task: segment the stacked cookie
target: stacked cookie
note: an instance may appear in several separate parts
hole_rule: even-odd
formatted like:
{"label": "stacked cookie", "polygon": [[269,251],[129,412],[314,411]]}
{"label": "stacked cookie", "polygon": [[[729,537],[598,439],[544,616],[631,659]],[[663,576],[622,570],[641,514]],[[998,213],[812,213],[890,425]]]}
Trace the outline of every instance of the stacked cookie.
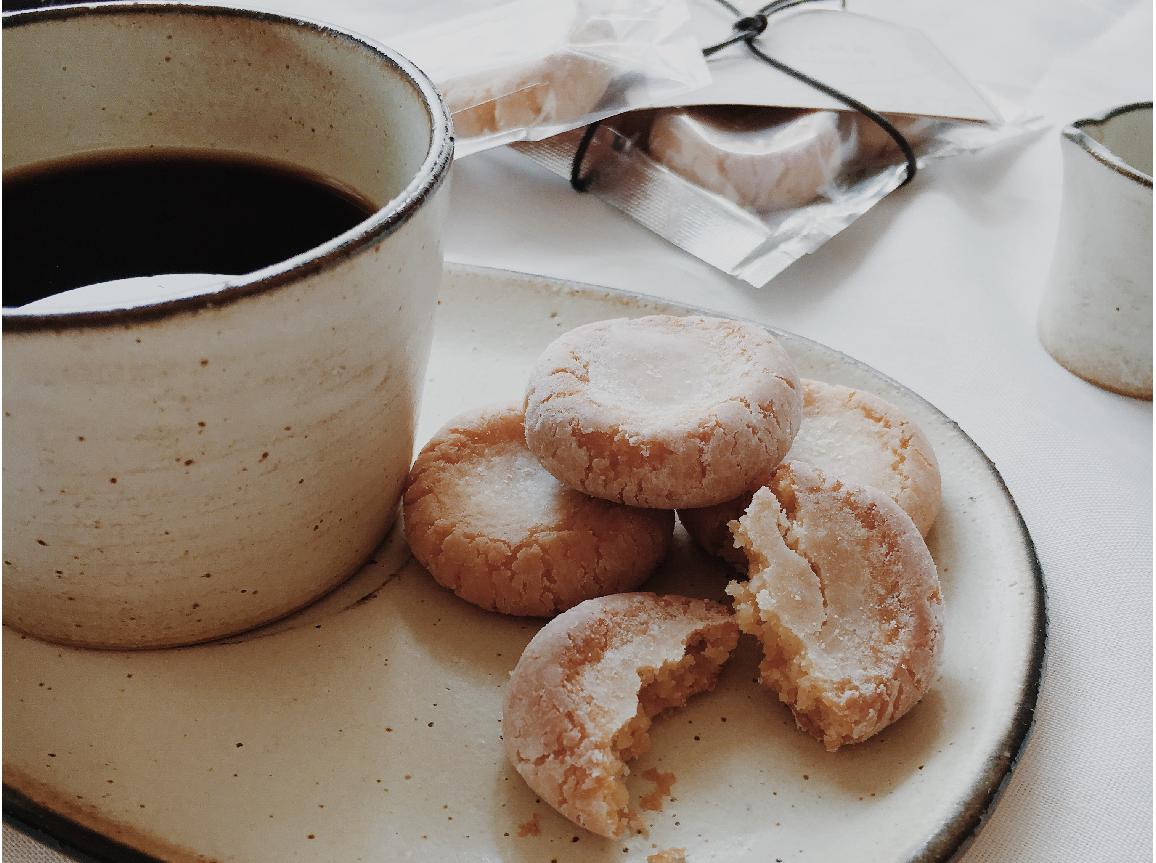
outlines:
{"label": "stacked cookie", "polygon": [[[480,607],[504,613],[555,617],[532,640],[511,676],[503,719],[508,758],[535,791],[573,821],[604,836],[619,835],[630,822],[626,762],[645,751],[652,718],[713,687],[742,630],[759,639],[765,651],[759,679],[793,710],[797,724],[832,750],[867,738],[909,711],[930,686],[941,644],[942,602],[936,569],[922,537],[939,510],[939,473],[924,435],[893,406],[867,393],[800,379],[788,355],[772,336],[756,325],[718,318],[655,316],[597,322],[566,333],[547,348],[532,369],[524,405],[479,412],[452,421],[427,444],[414,464],[404,499],[406,534],[415,556],[439,582]],[[674,509],[697,542],[746,574],[727,585],[734,611],[720,603],[635,592],[670,549]]]}
{"label": "stacked cookie", "polygon": [[454,419],[426,444],[412,467],[403,502],[406,535],[414,555],[440,583],[476,606],[508,614],[549,617],[593,597],[633,590],[645,581],[670,550],[674,514],[668,510],[633,508],[592,497],[567,486],[546,471],[526,446],[522,407],[513,405],[477,411]]}

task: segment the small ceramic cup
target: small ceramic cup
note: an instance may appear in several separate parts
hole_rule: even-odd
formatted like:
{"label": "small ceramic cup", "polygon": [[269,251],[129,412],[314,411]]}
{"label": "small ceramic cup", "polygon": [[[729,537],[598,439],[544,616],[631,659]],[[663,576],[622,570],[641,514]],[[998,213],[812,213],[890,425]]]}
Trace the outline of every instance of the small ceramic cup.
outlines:
{"label": "small ceramic cup", "polygon": [[1153,362],[1152,295],[1153,286],[1152,221],[1152,106],[1151,102],[1124,106],[1068,126],[1062,133],[1064,166],[1063,201],[1057,246],[1038,322],[1041,341],[1054,358],[1073,373],[1103,388],[1138,398],[1152,399]]}
{"label": "small ceramic cup", "polygon": [[117,309],[34,314],[5,309],[3,344],[4,623],[36,636],[80,646],[135,648],[189,644],[243,631],[301,608],[358,570],[389,530],[408,468],[442,265],[441,239],[453,145],[447,113],[429,80],[407,60],[380,46],[329,27],[251,11],[164,2],[63,7],[4,16],[3,158],[5,171],[81,153],[154,147],[247,153],[294,164],[347,185],[380,207],[369,219],[316,248],[201,295]]}

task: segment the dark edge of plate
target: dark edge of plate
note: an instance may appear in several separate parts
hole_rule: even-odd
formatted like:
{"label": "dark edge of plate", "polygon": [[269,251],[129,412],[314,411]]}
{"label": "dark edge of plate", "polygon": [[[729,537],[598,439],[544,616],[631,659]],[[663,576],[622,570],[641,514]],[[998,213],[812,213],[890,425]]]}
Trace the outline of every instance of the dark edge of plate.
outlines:
{"label": "dark edge of plate", "polygon": [[[896,863],[951,863],[963,855],[985,826],[1020,761],[1031,736],[1046,657],[1048,626],[1045,579],[1027,524],[996,465],[961,426],[916,392],[871,366],[814,340],[747,318],[638,293],[543,276],[491,268],[455,265],[455,269],[469,273],[500,276],[529,285],[561,286],[569,294],[601,294],[619,303],[696,314],[709,314],[745,321],[791,338],[813,343],[840,356],[846,362],[866,369],[925,404],[953,427],[980,456],[1004,493],[1019,526],[1023,548],[1035,579],[1037,612],[1030,664],[1031,672],[1021,692],[1018,708],[1001,750],[1011,755],[995,757],[959,811],[922,845],[914,855]],[[85,863],[161,863],[165,862],[110,838],[44,806],[4,782],[3,787],[3,821],[31,837]]]}
{"label": "dark edge of plate", "polygon": [[1006,756],[999,756],[987,770],[986,793],[977,786],[966,806],[927,843],[924,854],[914,859],[911,863],[948,863],[959,860],[980,834],[1005,791],[1026,750],[1035,727],[1036,709],[1047,659],[1048,621],[1046,581],[1026,522],[995,463],[956,422],[951,423],[982,458],[1005,494],[1017,521],[1036,586],[1037,617],[1035,621],[1030,666],[1033,670],[1020,693],[1020,699],[1012,725],[1004,739]]}
{"label": "dark edge of plate", "polygon": [[83,863],[164,863],[160,859],[144,853],[63,816],[36,802],[5,782],[3,788],[3,822],[58,852]]}

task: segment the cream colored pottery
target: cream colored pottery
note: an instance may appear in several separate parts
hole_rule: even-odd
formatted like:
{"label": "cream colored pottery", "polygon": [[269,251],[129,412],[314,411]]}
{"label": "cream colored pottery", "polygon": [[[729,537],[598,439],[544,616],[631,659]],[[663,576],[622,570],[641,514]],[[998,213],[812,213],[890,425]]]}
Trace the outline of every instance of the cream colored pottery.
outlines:
{"label": "cream colored pottery", "polygon": [[[506,677],[541,621],[485,613],[438,586],[393,536],[363,572],[316,607],[239,640],[170,651],[98,652],[58,647],[6,630],[3,642],[5,805],[9,817],[105,859],[123,860],[126,845],[164,859],[279,863],[298,861],[459,861],[640,863],[660,849],[683,848],[690,863],[939,861],[950,858],[977,831],[1013,765],[1031,722],[1043,656],[1043,587],[1028,533],[996,470],[970,439],[936,409],[897,383],[834,350],[787,333],[780,335],[803,375],[878,392],[918,421],[935,448],[943,473],[943,510],[928,539],[942,576],[947,615],[943,668],[928,696],[908,716],[869,742],[832,754],[795,728],[788,709],[754,683],[759,650],[747,639],[715,690],[654,724],[652,750],[635,764],[630,782],[635,805],[656,786],[644,777],[651,768],[676,776],[660,811],[640,810],[650,834],[607,841],[576,827],[537,799],[502,755],[500,717]],[[473,406],[519,397],[534,357],[562,330],[605,318],[693,309],[511,273],[451,268],[442,295],[418,433],[420,443],[451,415]],[[671,557],[644,589],[722,598],[730,571],[694,548],[679,528]]]}
{"label": "cream colored pottery", "polygon": [[446,113],[428,79],[407,61],[380,46],[326,27],[255,12],[172,4],[113,4],[18,13],[4,18],[4,169],[85,152],[152,146],[249,152],[304,166],[355,188],[382,208],[373,217],[316,249],[201,295],[118,310],[30,314],[4,310],[4,623],[55,641],[102,648],[186,644],[244,630],[298,609],[356,572],[390,529],[409,458],[441,270],[441,234],[452,145]]}
{"label": "cream colored pottery", "polygon": [[1039,319],[1040,340],[1055,359],[1072,372],[1104,388],[1130,396],[1152,399],[1153,343],[1152,314],[1153,268],[1152,103],[1127,105],[1068,126],[1061,136],[1064,164],[1062,213],[1055,255]]}

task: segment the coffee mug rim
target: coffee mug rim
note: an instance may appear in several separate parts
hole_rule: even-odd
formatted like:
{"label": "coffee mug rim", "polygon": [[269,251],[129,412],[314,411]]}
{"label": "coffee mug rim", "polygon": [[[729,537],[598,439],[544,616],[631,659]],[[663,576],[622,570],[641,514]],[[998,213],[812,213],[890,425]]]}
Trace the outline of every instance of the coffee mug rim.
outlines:
{"label": "coffee mug rim", "polygon": [[162,319],[223,306],[248,297],[262,295],[306,277],[374,245],[406,224],[447,178],[453,157],[454,143],[448,111],[431,80],[412,61],[376,41],[324,22],[270,12],[219,5],[158,0],[137,0],[133,2],[67,5],[3,13],[3,29],[39,22],[95,15],[167,14],[225,16],[292,25],[348,42],[374,55],[377,60],[412,86],[423,102],[430,119],[431,133],[427,155],[411,180],[401,192],[357,225],[312,249],[243,276],[225,286],[201,294],[118,309],[48,313],[22,313],[18,307],[3,307],[3,332],[26,332],[119,326]]}

